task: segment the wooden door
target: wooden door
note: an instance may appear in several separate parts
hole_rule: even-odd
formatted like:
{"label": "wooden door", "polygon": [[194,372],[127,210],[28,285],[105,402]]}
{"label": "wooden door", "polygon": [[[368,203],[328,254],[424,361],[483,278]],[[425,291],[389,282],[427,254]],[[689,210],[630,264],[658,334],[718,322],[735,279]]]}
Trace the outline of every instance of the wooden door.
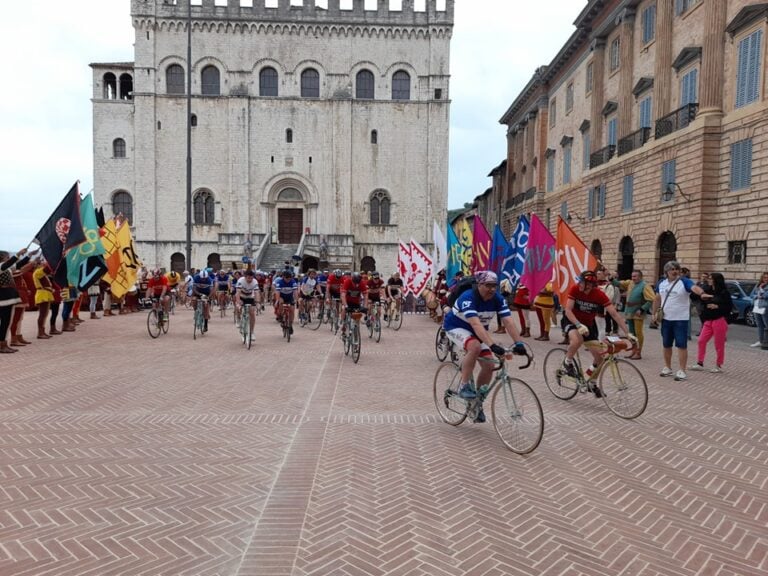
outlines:
{"label": "wooden door", "polygon": [[299,208],[280,208],[278,211],[278,242],[282,244],[298,244],[301,239],[303,228],[303,209]]}

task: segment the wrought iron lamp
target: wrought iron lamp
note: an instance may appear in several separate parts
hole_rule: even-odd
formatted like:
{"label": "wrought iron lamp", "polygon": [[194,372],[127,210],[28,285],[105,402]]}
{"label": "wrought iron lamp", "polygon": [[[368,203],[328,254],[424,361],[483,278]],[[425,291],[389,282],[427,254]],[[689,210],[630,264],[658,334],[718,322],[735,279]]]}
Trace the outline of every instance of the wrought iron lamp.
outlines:
{"label": "wrought iron lamp", "polygon": [[693,199],[681,189],[678,183],[674,182],[669,182],[666,187],[661,199],[665,202],[669,202],[673,199],[675,195],[675,191],[679,192],[682,197],[687,201],[685,202],[689,202]]}

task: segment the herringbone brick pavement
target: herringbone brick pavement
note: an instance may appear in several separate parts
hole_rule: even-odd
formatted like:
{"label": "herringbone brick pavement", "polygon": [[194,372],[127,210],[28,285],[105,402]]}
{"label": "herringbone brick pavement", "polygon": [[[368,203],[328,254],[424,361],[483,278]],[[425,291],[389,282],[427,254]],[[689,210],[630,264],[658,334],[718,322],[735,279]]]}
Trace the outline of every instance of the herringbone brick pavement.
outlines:
{"label": "herringbone brick pavement", "polygon": [[[254,349],[246,352],[239,343],[230,319],[214,319],[205,338],[192,341],[190,312],[180,311],[172,320],[170,333],[153,342],[146,334],[144,313],[85,322],[78,330],[0,357],[0,575],[21,575],[441,575],[684,575],[756,576],[768,574],[768,354],[736,344],[729,346],[725,374],[693,373],[684,384],[657,377],[661,357],[657,333],[650,333],[641,366],[650,386],[649,408],[638,420],[626,422],[610,414],[602,402],[582,394],[568,403],[553,398],[543,383],[542,364],[548,345],[534,342],[538,364],[519,375],[531,383],[543,403],[546,423],[543,443],[525,458],[506,451],[489,424],[451,427],[440,422],[433,405],[431,379],[438,364],[433,351],[435,325],[423,316],[408,316],[399,334],[385,329],[380,345],[364,339],[360,364],[354,365],[325,327],[314,333],[298,328],[291,344],[284,343],[273,320],[260,316]],[[28,317],[26,334],[34,333]]]}

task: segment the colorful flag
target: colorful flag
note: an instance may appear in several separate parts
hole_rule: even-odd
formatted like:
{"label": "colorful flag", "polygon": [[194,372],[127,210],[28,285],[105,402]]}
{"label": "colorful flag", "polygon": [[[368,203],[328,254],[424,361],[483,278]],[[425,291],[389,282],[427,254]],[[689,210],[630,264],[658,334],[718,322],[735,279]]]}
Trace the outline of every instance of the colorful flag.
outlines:
{"label": "colorful flag", "polygon": [[492,248],[491,251],[491,264],[489,269],[493,271],[498,275],[501,275],[502,268],[505,257],[510,247],[509,243],[504,236],[503,232],[499,224],[497,223],[494,228]]}
{"label": "colorful flag", "polygon": [[461,271],[466,275],[470,275],[472,272],[473,250],[473,234],[468,222],[466,219],[462,219],[460,227],[458,240],[462,248],[461,256],[462,258],[462,264]]}
{"label": "colorful flag", "polygon": [[433,221],[433,243],[434,247],[433,254],[433,273],[435,277],[440,270],[446,269],[447,265],[447,245],[445,237],[443,234],[436,221]]}
{"label": "colorful flag", "polygon": [[410,245],[406,244],[399,240],[398,259],[398,270],[404,285],[404,292],[406,296],[409,293],[410,289],[411,254]]}
{"label": "colorful flag", "polygon": [[416,296],[420,295],[426,286],[431,276],[432,265],[433,263],[426,251],[419,243],[411,239],[410,244],[410,257],[411,261],[410,270],[410,274],[408,282],[411,290]]}
{"label": "colorful flag", "polygon": [[104,252],[104,248],[100,238],[95,211],[93,207],[92,197],[90,194],[82,199],[80,206],[80,214],[84,233],[86,241],[69,251],[66,256],[68,285],[75,286],[82,292],[98,280],[106,269],[103,258],[101,256]]}
{"label": "colorful flag", "polygon": [[80,216],[79,206],[80,202],[79,189],[79,182],[76,182],[37,234],[34,241],[40,246],[43,254],[51,269],[56,272],[63,261],[64,256],[68,250],[86,241]]}
{"label": "colorful flag", "polygon": [[516,289],[522,275],[524,269],[525,259],[525,253],[527,246],[530,227],[528,219],[524,215],[520,215],[514,232],[510,239],[509,248],[502,265],[502,275],[508,279],[513,289]]}
{"label": "colorful flag", "polygon": [[521,281],[529,290],[532,297],[536,296],[546,284],[552,280],[552,273],[555,261],[556,247],[556,240],[536,215],[532,214],[531,218],[529,235],[526,252],[524,270]]}
{"label": "colorful flag", "polygon": [[480,216],[474,216],[473,243],[473,250],[472,269],[473,273],[482,270],[489,270],[491,266],[491,257],[492,239]]}
{"label": "colorful flag", "polygon": [[114,218],[110,218],[100,230],[101,241],[104,248],[105,260],[107,267],[107,271],[105,275],[105,281],[112,283],[116,279],[120,269],[121,261],[118,238],[117,240],[117,223]]}
{"label": "colorful flag", "polygon": [[447,244],[447,257],[446,280],[450,285],[457,274],[462,271],[463,259],[463,249],[458,239],[452,226],[449,224],[447,228],[448,237]]}
{"label": "colorful flag", "polygon": [[577,277],[585,270],[594,270],[597,265],[597,261],[579,237],[562,218],[558,218],[556,250],[555,275],[554,286],[559,295],[561,303],[565,304],[568,291],[576,281]]}
{"label": "colorful flag", "polygon": [[128,222],[124,222],[118,229],[116,234],[118,250],[120,258],[120,266],[117,275],[111,283],[111,290],[113,295],[119,299],[134,286],[139,269],[142,264],[135,252],[133,241]]}

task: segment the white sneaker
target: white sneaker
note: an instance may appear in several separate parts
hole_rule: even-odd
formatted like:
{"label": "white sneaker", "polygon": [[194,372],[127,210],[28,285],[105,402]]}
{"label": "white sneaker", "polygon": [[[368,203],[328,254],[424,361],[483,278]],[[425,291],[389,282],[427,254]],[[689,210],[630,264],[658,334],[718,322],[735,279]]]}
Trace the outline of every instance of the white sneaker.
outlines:
{"label": "white sneaker", "polygon": [[671,368],[665,367],[661,370],[660,375],[661,377],[665,377],[674,375],[673,374],[673,370]]}
{"label": "white sneaker", "polygon": [[703,364],[696,363],[696,364],[690,367],[689,369],[693,371],[703,371],[705,370],[705,366],[704,368]]}
{"label": "white sneaker", "polygon": [[682,370],[678,370],[675,375],[674,380],[677,381],[682,381],[687,379],[687,374]]}
{"label": "white sneaker", "polygon": [[712,373],[722,373],[723,371],[721,367],[720,366],[716,366],[709,371]]}
{"label": "white sneaker", "polygon": [[755,348],[760,347],[761,345],[761,341],[758,341],[750,345],[750,347]]}

